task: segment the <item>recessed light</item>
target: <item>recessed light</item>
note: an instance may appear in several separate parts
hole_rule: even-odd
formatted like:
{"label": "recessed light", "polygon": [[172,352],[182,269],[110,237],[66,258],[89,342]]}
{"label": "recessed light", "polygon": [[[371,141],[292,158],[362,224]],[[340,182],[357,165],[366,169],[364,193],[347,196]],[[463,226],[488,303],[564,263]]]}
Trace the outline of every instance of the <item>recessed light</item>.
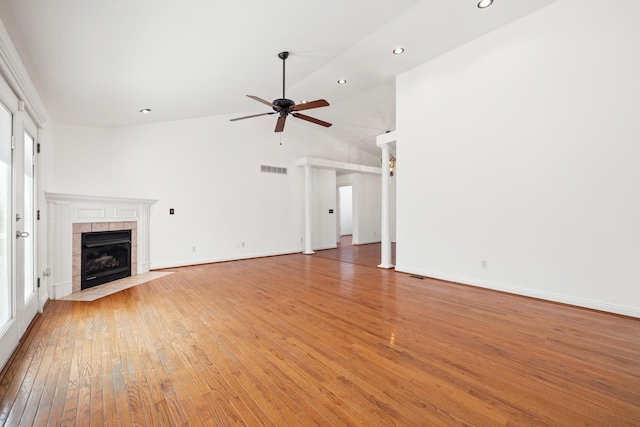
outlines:
{"label": "recessed light", "polygon": [[342,85],[347,83],[348,82],[344,79],[341,79],[336,82],[341,85]]}
{"label": "recessed light", "polygon": [[305,104],[309,102],[306,100],[302,100],[301,99],[300,104]]}
{"label": "recessed light", "polygon": [[397,48],[393,50],[393,54],[398,55],[402,55],[400,54],[404,53],[405,49],[401,47],[397,47]]}
{"label": "recessed light", "polygon": [[488,7],[493,4],[493,0],[480,0],[480,1],[477,6],[479,8],[483,9]]}
{"label": "recessed light", "polygon": [[147,109],[141,109],[139,112],[143,114],[147,114],[151,112],[151,109],[145,108]]}

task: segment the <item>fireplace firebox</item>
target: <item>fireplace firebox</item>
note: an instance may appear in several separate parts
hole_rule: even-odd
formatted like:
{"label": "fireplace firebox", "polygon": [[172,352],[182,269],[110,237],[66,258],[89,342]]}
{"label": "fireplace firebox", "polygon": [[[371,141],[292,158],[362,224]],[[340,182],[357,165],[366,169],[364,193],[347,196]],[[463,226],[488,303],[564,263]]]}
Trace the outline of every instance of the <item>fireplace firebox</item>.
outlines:
{"label": "fireplace firebox", "polygon": [[131,276],[131,230],[119,230],[115,231],[107,231],[82,233],[81,256],[81,290],[89,288],[122,278]]}

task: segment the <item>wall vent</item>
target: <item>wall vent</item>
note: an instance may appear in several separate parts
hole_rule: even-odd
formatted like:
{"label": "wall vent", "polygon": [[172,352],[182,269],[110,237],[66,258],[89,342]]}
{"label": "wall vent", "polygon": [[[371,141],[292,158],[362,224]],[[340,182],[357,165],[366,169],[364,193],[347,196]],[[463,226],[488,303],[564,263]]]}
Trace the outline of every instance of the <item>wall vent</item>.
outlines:
{"label": "wall vent", "polygon": [[273,166],[261,165],[261,172],[266,173],[271,173],[287,175],[287,168]]}

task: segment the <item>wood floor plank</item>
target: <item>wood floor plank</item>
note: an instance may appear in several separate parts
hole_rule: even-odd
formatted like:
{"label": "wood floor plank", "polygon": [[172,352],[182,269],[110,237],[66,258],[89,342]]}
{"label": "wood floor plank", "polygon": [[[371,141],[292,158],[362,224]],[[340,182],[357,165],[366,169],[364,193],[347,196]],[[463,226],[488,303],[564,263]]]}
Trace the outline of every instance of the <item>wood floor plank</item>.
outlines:
{"label": "wood floor plank", "polygon": [[140,396],[142,411],[143,409],[146,421],[146,425],[161,425],[158,417],[154,400],[152,396],[151,391],[147,377],[146,376],[140,379],[137,384]]}
{"label": "wood floor plank", "polygon": [[[76,355],[74,348],[76,342],[75,337],[75,332],[77,328],[77,323],[73,321],[73,312],[65,318],[65,325],[69,325],[65,332],[65,338],[59,347],[56,348],[57,356],[60,360],[60,367],[57,373],[53,398],[50,408],[49,419],[49,424],[54,425],[61,425],[64,415],[64,410],[67,405],[67,394],[72,366],[72,361]],[[68,401],[72,402],[73,397],[70,393]]]}
{"label": "wood floor plank", "polygon": [[480,426],[511,425],[640,425],[640,320],[451,283],[376,268],[380,245],[366,245],[319,252],[316,257],[298,254],[174,269],[172,274],[91,302],[51,301],[36,319],[0,378],[0,425],[162,425],[180,426],[203,425],[230,426],[279,425],[295,426],[380,425]]}

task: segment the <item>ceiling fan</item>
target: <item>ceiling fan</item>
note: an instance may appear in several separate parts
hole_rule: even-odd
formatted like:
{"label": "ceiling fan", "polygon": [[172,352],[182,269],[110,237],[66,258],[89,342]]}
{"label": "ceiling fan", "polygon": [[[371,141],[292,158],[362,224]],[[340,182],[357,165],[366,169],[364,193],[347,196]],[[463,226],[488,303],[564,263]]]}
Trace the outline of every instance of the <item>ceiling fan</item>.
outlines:
{"label": "ceiling fan", "polygon": [[272,103],[256,96],[250,95],[246,96],[273,108],[274,112],[269,112],[231,119],[229,121],[234,121],[267,115],[279,114],[275,129],[275,132],[283,132],[287,116],[291,115],[296,118],[300,119],[326,127],[332,126],[332,124],[303,114],[297,113],[299,111],[322,107],[329,106],[329,103],[323,99],[297,104],[293,101],[285,98],[285,63],[290,53],[285,51],[278,54],[278,56],[283,62],[283,91],[282,98],[275,99]]}

